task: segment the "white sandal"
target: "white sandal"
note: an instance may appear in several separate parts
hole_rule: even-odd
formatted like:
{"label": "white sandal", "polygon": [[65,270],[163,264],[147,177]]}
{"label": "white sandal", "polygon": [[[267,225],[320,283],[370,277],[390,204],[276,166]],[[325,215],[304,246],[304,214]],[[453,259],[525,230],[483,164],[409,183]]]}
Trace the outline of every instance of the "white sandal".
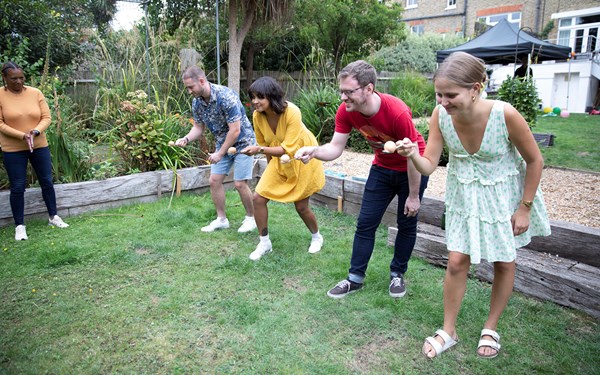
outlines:
{"label": "white sandal", "polygon": [[[489,336],[493,338],[493,340],[480,339],[478,344],[477,353],[479,357],[489,359],[495,358],[498,354],[500,350],[501,345],[499,344],[500,338],[499,334],[493,330],[487,329],[482,329],[480,337]],[[495,353],[491,355],[481,355],[478,350],[483,347],[489,347],[495,350]]]}
{"label": "white sandal", "polygon": [[[432,347],[435,353],[434,357],[429,357],[423,348],[423,353],[427,358],[432,359],[436,357],[453,346],[458,342],[458,338],[454,339],[447,333],[440,329],[435,332],[435,335],[426,338],[426,343],[429,343]],[[433,337],[438,336],[443,339],[444,343],[443,345],[441,344]]]}

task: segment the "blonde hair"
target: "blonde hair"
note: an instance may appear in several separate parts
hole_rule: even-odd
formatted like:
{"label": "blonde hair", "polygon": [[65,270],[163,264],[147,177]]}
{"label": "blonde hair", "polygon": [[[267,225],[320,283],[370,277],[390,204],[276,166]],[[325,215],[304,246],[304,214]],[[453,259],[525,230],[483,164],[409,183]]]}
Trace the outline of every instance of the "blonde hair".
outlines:
{"label": "blonde hair", "polygon": [[439,78],[444,78],[460,87],[466,88],[470,88],[476,83],[480,83],[484,88],[487,77],[484,61],[476,57],[464,52],[454,52],[445,59],[434,74],[433,81]]}

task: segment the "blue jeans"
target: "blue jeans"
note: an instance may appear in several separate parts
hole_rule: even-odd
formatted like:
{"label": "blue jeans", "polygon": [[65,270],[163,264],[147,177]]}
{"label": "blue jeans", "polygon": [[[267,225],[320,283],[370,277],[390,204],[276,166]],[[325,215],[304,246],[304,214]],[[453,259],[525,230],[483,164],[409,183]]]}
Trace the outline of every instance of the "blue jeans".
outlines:
{"label": "blue jeans", "polygon": [[48,147],[34,149],[31,153],[29,150],[13,152],[3,152],[3,161],[9,179],[10,187],[10,203],[14,221],[16,226],[24,224],[24,194],[26,186],[27,168],[28,161],[31,163],[41,187],[42,192],[42,196],[46,205],[48,212],[51,217],[57,214],[55,191],[53,184],[51,158],[50,152]]}
{"label": "blue jeans", "polygon": [[[365,187],[360,212],[358,216],[348,279],[361,284],[364,280],[368,264],[374,249],[375,235],[386,209],[395,196],[398,196],[397,219],[398,233],[395,240],[394,255],[390,265],[390,276],[398,276],[403,274],[407,271],[409,259],[416,241],[418,216],[408,218],[404,213],[405,202],[409,195],[409,185],[407,172],[400,172],[374,165],[371,168]],[[429,178],[428,176],[422,176],[419,191],[419,199],[421,200]]]}

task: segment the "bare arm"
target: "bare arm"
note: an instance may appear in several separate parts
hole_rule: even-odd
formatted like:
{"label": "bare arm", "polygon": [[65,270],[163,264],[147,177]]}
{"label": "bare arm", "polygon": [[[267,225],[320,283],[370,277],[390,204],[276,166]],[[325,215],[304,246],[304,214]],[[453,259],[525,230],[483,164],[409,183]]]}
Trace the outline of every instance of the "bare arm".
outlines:
{"label": "bare arm", "polygon": [[417,171],[424,175],[428,176],[435,171],[438,165],[439,161],[444,145],[443,137],[440,131],[438,122],[439,118],[439,113],[436,107],[429,122],[429,134],[425,151],[422,157],[420,156],[417,143],[407,142],[404,139],[405,145],[398,148],[398,153],[409,158],[413,162],[408,165],[413,164]]}
{"label": "bare arm", "polygon": [[201,138],[204,136],[205,125],[202,123],[194,122],[194,124],[186,136],[177,140],[174,144],[180,147],[185,147],[188,143]]}
{"label": "bare arm", "polygon": [[306,164],[310,159],[315,158],[324,161],[329,161],[334,160],[341,155],[346,145],[349,135],[341,133],[335,132],[331,141],[331,142],[321,146],[306,146],[299,149],[296,153],[294,157],[301,160]]}
{"label": "bare arm", "polygon": [[[509,138],[526,162],[526,168],[524,185],[522,198],[522,202],[532,202],[540,182],[543,166],[543,158],[536,142],[525,120],[519,112],[513,106],[506,104],[504,112],[506,125],[509,133]],[[521,203],[516,211],[511,218],[511,222],[514,236],[520,235],[529,229],[530,219],[530,205]]]}

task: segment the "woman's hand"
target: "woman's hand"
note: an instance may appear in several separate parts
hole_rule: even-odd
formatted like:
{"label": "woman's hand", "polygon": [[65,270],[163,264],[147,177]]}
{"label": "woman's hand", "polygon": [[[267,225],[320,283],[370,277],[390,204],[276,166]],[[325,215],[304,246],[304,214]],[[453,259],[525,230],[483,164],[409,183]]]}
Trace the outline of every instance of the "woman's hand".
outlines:
{"label": "woman's hand", "polygon": [[396,152],[402,156],[409,158],[416,152],[417,154],[418,152],[418,145],[416,142],[414,143],[408,138],[404,138],[403,140],[399,140],[395,143],[397,148]]}
{"label": "woman's hand", "polygon": [[524,233],[529,229],[530,219],[530,209],[525,207],[521,205],[517,211],[512,215],[511,219],[511,223],[513,230],[513,235],[517,236]]}
{"label": "woman's hand", "polygon": [[240,153],[250,156],[256,155],[256,154],[260,153],[261,146],[248,146],[247,147],[240,151]]}
{"label": "woman's hand", "polygon": [[23,135],[23,139],[28,145],[30,152],[33,152],[34,144],[34,135],[31,133],[26,133]]}

